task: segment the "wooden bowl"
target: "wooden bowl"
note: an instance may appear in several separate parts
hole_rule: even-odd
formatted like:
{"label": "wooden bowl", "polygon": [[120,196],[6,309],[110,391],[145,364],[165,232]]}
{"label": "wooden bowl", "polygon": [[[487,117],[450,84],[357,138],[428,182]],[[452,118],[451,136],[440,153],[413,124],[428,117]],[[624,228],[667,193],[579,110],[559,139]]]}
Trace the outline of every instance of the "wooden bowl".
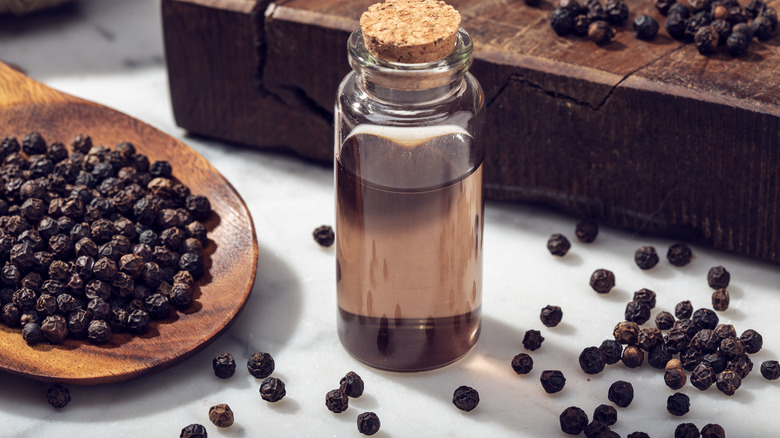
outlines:
{"label": "wooden bowl", "polygon": [[106,345],[94,345],[85,340],[68,339],[61,345],[42,343],[30,347],[23,339],[20,328],[12,328],[0,323],[0,369],[37,380],[75,384],[92,385],[122,381],[167,368],[195,354],[227,329],[247,301],[255,279],[258,252],[254,226],[244,202],[228,182],[206,160],[184,144],[154,128],[115,110],[53,90],[0,63],[0,138],[11,135],[21,140],[30,131],[39,131],[48,142],[60,141],[68,145],[74,136],[81,133],[91,136],[94,144],[112,147],[126,140],[152,160],[167,160],[173,165],[174,177],[190,188],[192,193],[206,195],[210,200],[213,213],[205,223],[209,240],[203,251],[205,268],[202,277],[198,280],[194,303],[188,310],[174,312],[165,320],[153,321],[148,332],[140,337],[117,333]]}

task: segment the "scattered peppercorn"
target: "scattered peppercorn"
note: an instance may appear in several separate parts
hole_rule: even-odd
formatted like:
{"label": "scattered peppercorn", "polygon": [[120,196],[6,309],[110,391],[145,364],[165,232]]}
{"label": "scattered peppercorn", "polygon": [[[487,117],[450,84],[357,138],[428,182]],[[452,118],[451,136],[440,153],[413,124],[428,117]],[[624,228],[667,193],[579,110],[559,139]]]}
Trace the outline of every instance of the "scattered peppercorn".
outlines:
{"label": "scattered peppercorn", "polygon": [[274,371],[275,363],[271,355],[264,352],[256,352],[247,360],[247,369],[252,376],[259,379],[263,379],[269,376]]}
{"label": "scattered peppercorn", "polygon": [[733,395],[741,385],[741,377],[734,371],[727,369],[717,375],[716,386],[720,391],[729,396]]}
{"label": "scattered peppercorn", "polygon": [[547,248],[551,254],[557,256],[562,257],[566,255],[571,246],[570,242],[564,235],[556,233],[551,235],[547,243]]}
{"label": "scattered peppercorn", "polygon": [[697,427],[692,423],[680,423],[675,429],[674,438],[700,438],[700,433]]}
{"label": "scattered peppercorn", "polygon": [[558,370],[545,370],[541,372],[540,381],[542,386],[547,393],[555,393],[559,392],[563,389],[565,385],[566,379],[562,372]]}
{"label": "scattered peppercorn", "polygon": [[613,334],[616,341],[622,344],[635,345],[638,341],[638,337],[640,329],[637,323],[630,321],[624,321],[617,324],[613,330]]}
{"label": "scattered peppercorn", "polygon": [[587,425],[583,431],[586,437],[587,438],[592,437],[592,438],[605,436],[610,430],[609,426],[601,422],[594,419]]}
{"label": "scattered peppercorn", "polygon": [[541,310],[540,317],[541,321],[545,326],[550,327],[555,327],[561,322],[562,318],[562,309],[558,306],[547,305]]}
{"label": "scattered peppercorn", "polygon": [[740,338],[745,348],[745,352],[749,354],[754,354],[761,350],[763,343],[763,337],[756,331],[752,329],[748,329],[743,332]]}
{"label": "scattered peppercorn", "polygon": [[623,349],[622,344],[615,340],[610,340],[608,339],[603,341],[599,348],[602,352],[604,356],[605,363],[610,365],[618,362],[621,360],[623,353]]}
{"label": "scattered peppercorn", "polygon": [[606,363],[606,359],[603,351],[597,347],[592,346],[584,349],[579,356],[579,365],[584,372],[588,374],[599,374],[605,367]]}
{"label": "scattered peppercorn", "polygon": [[693,254],[691,250],[686,244],[682,243],[677,243],[670,246],[667,253],[667,259],[671,264],[675,266],[680,267],[687,265],[692,260]]}
{"label": "scattered peppercorn", "polygon": [[220,428],[226,428],[232,426],[234,422],[234,416],[233,412],[230,407],[226,404],[218,404],[209,408],[209,418],[212,423],[216,426]]}
{"label": "scattered peppercorn", "polygon": [[622,357],[622,361],[624,365],[630,368],[636,368],[642,365],[644,358],[644,353],[641,349],[634,345],[629,345],[624,349]]}
{"label": "scattered peppercorn", "polygon": [[614,425],[617,421],[617,411],[614,407],[605,404],[601,404],[595,408],[593,416],[593,421],[598,421],[609,426],[610,425]]}
{"label": "scattered peppercorn", "polygon": [[597,269],[592,273],[590,280],[590,286],[598,293],[603,293],[601,294],[609,293],[615,285],[615,278],[614,273],[608,270],[604,269]]}
{"label": "scattered peppercorn", "polygon": [[[686,18],[682,14],[676,13],[671,13],[671,10],[665,21],[664,25],[667,31],[671,37],[677,40],[682,40],[685,38],[686,22]],[[675,3],[676,5],[680,3]]]}
{"label": "scattered peppercorn", "polygon": [[698,28],[694,35],[694,42],[696,47],[700,54],[706,55],[714,53],[717,48],[719,42],[720,36],[716,30],[710,25],[706,25]]}
{"label": "scattered peppercorn", "polygon": [[634,392],[632,384],[625,381],[620,380],[613,383],[608,390],[608,399],[620,407],[624,408],[630,405],[634,397]]}
{"label": "scattered peppercorn", "polygon": [[552,13],[550,19],[550,24],[554,31],[560,36],[567,35],[573,31],[574,21],[574,16],[568,9],[562,8],[556,8]]}
{"label": "scattered peppercorn", "polygon": [[530,372],[533,368],[533,360],[530,355],[524,353],[520,353],[515,356],[511,361],[511,365],[514,371],[518,374],[526,374]]}
{"label": "scattered peppercorn", "polygon": [[[644,40],[652,40],[657,34],[659,26],[657,21],[653,17],[643,14],[636,17],[633,23],[633,27],[636,33],[636,38]],[[657,254],[656,256],[656,264],[657,262]],[[639,264],[638,260],[636,264]]]}
{"label": "scattered peppercorn", "polygon": [[714,310],[719,311],[723,311],[727,310],[729,305],[730,299],[730,295],[727,289],[716,289],[712,294],[712,305]]}
{"label": "scattered peppercorn", "polygon": [[760,371],[763,377],[768,380],[777,380],[780,376],[780,363],[776,360],[768,360],[761,363]]}
{"label": "scattered peppercorn", "polygon": [[714,329],[717,325],[719,321],[719,317],[717,315],[713,310],[705,308],[701,308],[696,310],[693,314],[691,318],[697,328],[702,329]]}
{"label": "scattered peppercorn", "polygon": [[68,405],[71,400],[71,395],[69,389],[63,385],[59,384],[54,384],[49,387],[47,391],[47,397],[48,403],[52,406],[56,408],[63,408]]}
{"label": "scattered peppercorn", "polygon": [[560,414],[559,419],[561,429],[565,434],[578,435],[583,432],[583,431],[588,424],[588,417],[584,410],[576,406],[572,406],[567,408]]}
{"label": "scattered peppercorn", "polygon": [[208,436],[206,428],[203,425],[195,423],[184,427],[181,431],[180,438],[207,438]]}
{"label": "scattered peppercorn", "polygon": [[576,225],[575,230],[575,234],[580,241],[584,243],[592,243],[597,238],[599,230],[597,223],[591,220],[584,219],[579,221]]}
{"label": "scattered peppercorn", "polygon": [[357,420],[357,426],[358,430],[361,434],[368,435],[372,435],[378,432],[380,428],[380,421],[377,415],[373,412],[365,412],[358,415]]}
{"label": "scattered peppercorn", "polygon": [[656,293],[650,289],[644,288],[638,291],[634,292],[633,301],[637,301],[646,303],[650,309],[654,308],[656,304]]}
{"label": "scattered peppercorn", "polygon": [[236,368],[236,364],[233,356],[229,353],[224,353],[213,358],[212,362],[214,374],[221,379],[225,379],[229,378],[233,376]]}
{"label": "scattered peppercorn", "polygon": [[671,414],[676,416],[680,416],[684,415],[688,413],[690,409],[690,400],[688,396],[682,393],[674,393],[667,398],[667,411]]}
{"label": "scattered peppercorn", "polygon": [[766,41],[771,37],[772,33],[772,23],[771,19],[765,16],[759,16],[752,21],[751,25],[751,29],[754,37],[762,41]]}
{"label": "scattered peppercorn", "polygon": [[726,436],[725,431],[721,425],[717,424],[711,423],[704,426],[701,430],[701,438],[725,438]]}
{"label": "scattered peppercorn", "polygon": [[605,10],[607,14],[608,21],[610,24],[617,25],[621,24],[627,20],[629,14],[629,10],[626,4],[621,0],[608,0],[605,6]]}
{"label": "scattered peppercorn", "polygon": [[683,387],[687,381],[687,376],[682,368],[673,368],[665,370],[664,379],[666,385],[673,390],[677,390]]}
{"label": "scattered peppercorn", "polygon": [[588,38],[590,39],[598,45],[605,45],[612,41],[616,33],[614,29],[606,22],[601,20],[596,20],[598,21],[591,22],[588,28]]}
{"label": "scattered peppercorn", "polygon": [[745,33],[732,30],[732,33],[727,37],[726,43],[729,53],[733,56],[738,56],[742,55],[747,52],[749,45],[749,38],[745,34]]}
{"label": "scattered peppercorn", "polygon": [[540,348],[544,340],[544,338],[539,330],[528,330],[525,334],[522,343],[525,349],[532,351],[534,351]]}
{"label": "scattered peppercorn", "polygon": [[646,323],[650,318],[651,310],[647,303],[639,301],[632,301],[627,303],[624,314],[626,320],[633,322],[640,325]]}
{"label": "scattered peppercorn", "polygon": [[315,241],[320,245],[324,247],[329,247],[334,243],[335,237],[332,227],[327,225],[324,225],[317,228],[313,231],[313,236]]}
{"label": "scattered peppercorn", "polygon": [[690,301],[686,300],[679,303],[675,306],[675,316],[679,319],[686,319],[691,317],[693,313],[693,307]]}
{"label": "scattered peppercorn", "polygon": [[340,388],[347,396],[352,398],[356,398],[360,397],[363,393],[364,389],[364,382],[360,376],[356,373],[350,370],[340,381]]}
{"label": "scattered peppercorn", "polygon": [[[647,270],[651,269],[657,265],[659,261],[659,257],[656,250],[653,246],[643,246],[635,251],[634,258],[635,262],[638,267],[643,270]],[[639,35],[639,31],[637,29],[637,35]],[[635,28],[637,25],[635,20],[635,22]]]}
{"label": "scattered peppercorn", "polygon": [[452,400],[453,404],[459,409],[468,412],[476,408],[479,402],[479,393],[474,389],[465,385],[457,388],[454,392]]}
{"label": "scattered peppercorn", "polygon": [[[286,391],[284,382],[280,379],[272,377],[267,377],[262,382],[259,389],[260,394],[262,399],[268,402],[275,403],[285,397]],[[346,395],[344,395],[345,399]]]}
{"label": "scattered peppercorn", "polygon": [[675,320],[674,316],[670,313],[666,311],[662,311],[657,314],[655,318],[655,322],[656,326],[659,330],[667,330],[673,327]]}

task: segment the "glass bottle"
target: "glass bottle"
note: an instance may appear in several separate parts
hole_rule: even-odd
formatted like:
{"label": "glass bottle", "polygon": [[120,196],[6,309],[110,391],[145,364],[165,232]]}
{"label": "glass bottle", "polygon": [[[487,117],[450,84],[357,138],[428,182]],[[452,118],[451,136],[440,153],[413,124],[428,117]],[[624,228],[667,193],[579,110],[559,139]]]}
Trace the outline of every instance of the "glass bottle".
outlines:
{"label": "glass bottle", "polygon": [[346,350],[362,362],[377,368],[395,371],[420,371],[441,367],[463,357],[475,344],[480,334],[482,293],[483,163],[484,96],[481,87],[468,70],[472,62],[473,44],[467,32],[459,28],[453,52],[438,61],[409,64],[387,61],[371,53],[365,45],[361,28],[348,38],[348,56],[352,69],[339,86],[335,108],[335,155],[338,334]]}

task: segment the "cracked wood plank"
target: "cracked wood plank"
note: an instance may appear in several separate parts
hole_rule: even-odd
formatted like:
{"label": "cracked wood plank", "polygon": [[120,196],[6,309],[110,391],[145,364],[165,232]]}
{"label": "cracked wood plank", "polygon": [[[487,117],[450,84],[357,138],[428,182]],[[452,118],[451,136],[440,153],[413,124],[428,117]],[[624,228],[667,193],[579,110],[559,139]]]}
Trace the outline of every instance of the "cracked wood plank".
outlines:
{"label": "cracked wood plank", "polygon": [[[654,42],[637,41],[627,25],[620,29],[614,42],[603,48],[576,37],[557,38],[547,24],[552,2],[535,9],[515,0],[452,0],[475,41],[475,60],[472,70],[483,86],[488,104],[487,155],[485,166],[487,196],[493,199],[541,203],[578,216],[589,216],[609,224],[641,232],[673,236],[780,263],[776,218],[780,208],[780,69],[780,31],[768,42],[753,42],[748,56],[734,59],[725,54],[703,57],[690,45],[674,41],[662,30]],[[176,122],[193,132],[261,147],[282,146],[305,157],[325,161],[332,160],[332,108],[338,83],[349,70],[345,48],[347,36],[357,26],[360,13],[377,0],[284,0],[275,2],[257,1],[252,13],[234,19],[231,25],[245,30],[242,35],[217,37],[225,44],[243,45],[242,60],[254,59],[254,65],[234,73],[233,57],[213,54],[216,48],[193,35],[193,25],[174,27],[164,14],[165,35],[189,28],[187,39],[190,69],[171,69],[171,87],[200,75],[199,90],[224,89],[221,100],[212,98],[210,114],[200,107],[200,120],[222,112],[220,132],[194,117]],[[198,3],[203,24],[220,25],[214,0],[163,0],[163,8],[181,9]],[[644,12],[661,18],[650,3],[628,0],[632,18]],[[172,92],[174,106],[189,106],[194,93]],[[254,102],[254,106],[233,104],[244,99]],[[239,124],[239,120],[254,120],[253,127]],[[204,65],[208,75],[190,67]],[[169,67],[183,61],[169,58]]]}

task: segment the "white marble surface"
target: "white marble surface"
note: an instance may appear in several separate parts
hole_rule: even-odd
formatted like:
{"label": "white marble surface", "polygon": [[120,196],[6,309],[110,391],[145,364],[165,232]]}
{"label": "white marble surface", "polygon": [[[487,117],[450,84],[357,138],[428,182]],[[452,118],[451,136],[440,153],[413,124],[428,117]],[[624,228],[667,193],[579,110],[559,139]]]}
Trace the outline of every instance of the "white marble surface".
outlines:
{"label": "white marble surface", "polygon": [[[335,333],[335,293],[334,252],[314,244],[310,233],[317,225],[333,223],[333,170],[281,154],[251,150],[187,136],[172,120],[167,88],[158,0],[92,0],[56,13],[19,20],[0,18],[0,59],[21,67],[32,77],[58,89],[126,112],[186,142],[210,161],[242,194],[255,220],[260,250],[257,278],[249,303],[229,331],[194,357],[163,372],[118,384],[93,387],[71,387],[72,403],[58,411],[44,401],[47,384],[0,373],[0,437],[79,436],[176,437],[183,426],[196,421],[206,425],[211,437],[333,437],[358,436],[354,420],[361,411],[376,411],[383,425],[378,437],[447,436],[562,437],[557,417],[568,405],[582,406],[590,416],[597,405],[606,402],[607,387],[618,378],[633,382],[637,396],[629,408],[621,409],[614,430],[623,436],[640,429],[654,437],[670,437],[680,422],[721,423],[730,437],[771,437],[780,434],[780,419],[776,413],[780,381],[768,382],[757,371],[761,361],[780,358],[778,267],[693,245],[696,257],[688,267],[675,268],[663,260],[653,271],[641,272],[632,262],[633,251],[640,245],[653,244],[663,253],[672,242],[603,227],[595,244],[583,245],[573,238],[574,219],[534,207],[488,202],[485,215],[484,323],[481,341],[466,358],[441,370],[415,374],[396,374],[377,371],[357,363],[341,348]],[[764,334],[765,348],[753,357],[756,367],[735,396],[728,398],[713,388],[703,393],[689,385],[681,390],[692,398],[692,412],[678,419],[665,412],[665,400],[673,392],[663,385],[662,373],[646,365],[635,371],[615,364],[597,376],[586,376],[575,363],[580,350],[609,337],[633,291],[646,287],[658,292],[658,305],[652,315],[688,298],[698,307],[709,307],[711,291],[704,279],[709,268],[722,263],[732,274],[731,309],[720,313],[721,321],[734,324],[740,332],[751,327]],[[259,382],[247,374],[242,364],[253,351],[270,351],[277,363],[275,375],[287,382],[287,398],[276,404],[266,404],[258,395]],[[365,379],[366,393],[343,414],[334,415],[324,407],[324,396],[349,369],[358,372]],[[508,363],[520,351],[523,332],[540,328],[547,341],[534,354],[535,370],[527,376],[515,375]],[[454,389],[463,383],[479,390],[482,403],[471,413],[460,412],[449,402]],[[587,281],[596,267],[614,270],[618,287],[605,297],[593,293]],[[211,371],[211,358],[229,351],[239,360],[238,372],[231,380],[218,380]],[[236,424],[220,431],[207,420],[208,407],[227,402],[235,412]],[[539,376],[543,369],[561,369],[567,377],[566,389],[550,396],[540,387]],[[563,231],[574,243],[565,259],[553,258],[545,248],[548,235]],[[556,328],[543,328],[537,314],[547,303],[563,306],[564,322]]]}

